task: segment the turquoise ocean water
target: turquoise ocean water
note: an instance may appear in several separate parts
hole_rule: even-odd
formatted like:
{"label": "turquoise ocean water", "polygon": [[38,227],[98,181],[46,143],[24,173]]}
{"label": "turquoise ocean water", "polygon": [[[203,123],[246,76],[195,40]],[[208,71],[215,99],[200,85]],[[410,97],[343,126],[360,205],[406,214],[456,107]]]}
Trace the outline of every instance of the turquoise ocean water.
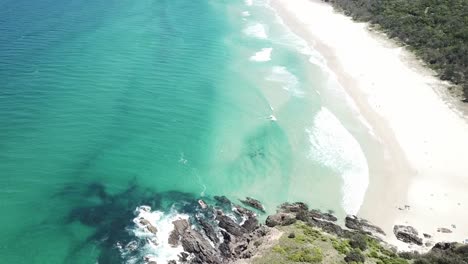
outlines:
{"label": "turquoise ocean water", "polygon": [[367,133],[367,129],[354,113],[342,90],[326,69],[320,56],[287,28],[266,1],[210,0],[94,0],[0,0],[0,213],[0,263],[135,263],[121,255],[115,244],[128,238],[135,208],[146,203],[168,215],[171,205],[202,197],[209,200],[213,195],[225,195],[234,200],[250,195],[264,202],[268,211],[273,213],[276,205],[285,201],[305,201],[318,208],[335,210],[339,215],[356,212],[362,202],[368,179],[366,159],[360,147],[364,143],[353,138]]}

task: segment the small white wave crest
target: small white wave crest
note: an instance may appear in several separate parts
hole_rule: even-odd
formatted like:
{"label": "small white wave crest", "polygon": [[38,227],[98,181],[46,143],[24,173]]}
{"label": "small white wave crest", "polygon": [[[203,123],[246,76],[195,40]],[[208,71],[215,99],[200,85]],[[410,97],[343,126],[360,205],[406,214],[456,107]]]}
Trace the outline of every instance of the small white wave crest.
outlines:
{"label": "small white wave crest", "polygon": [[271,55],[273,48],[262,48],[261,50],[257,52],[252,56],[250,58],[251,61],[263,62],[270,61],[271,59]]}
{"label": "small white wave crest", "polygon": [[243,32],[248,36],[253,37],[260,39],[266,39],[268,38],[267,29],[265,25],[260,23],[254,23],[245,28]]}
{"label": "small white wave crest", "polygon": [[283,84],[283,89],[287,91],[293,95],[294,96],[301,97],[305,94],[304,93],[300,88],[300,83],[298,79],[294,74],[287,70],[287,68],[282,66],[274,66],[271,73],[267,78],[267,80],[280,83]]}
{"label": "small white wave crest", "polygon": [[334,115],[327,108],[322,108],[314,118],[314,124],[312,128],[306,130],[309,136],[309,140],[311,144],[311,149],[308,157],[319,162],[337,173],[341,174],[343,181],[342,193],[343,197],[342,203],[347,214],[357,214],[363,202],[364,198],[369,182],[369,178],[367,161],[359,144]]}
{"label": "small white wave crest", "polygon": [[295,33],[293,31],[284,21],[275,9],[271,7],[270,2],[267,2],[266,6],[275,14],[276,22],[282,26],[285,30],[284,34],[275,41],[284,46],[290,47],[295,49],[299,52],[309,57],[309,62],[316,65],[320,67],[326,67],[326,61],[324,57],[316,50],[309,45],[306,40],[305,40]]}

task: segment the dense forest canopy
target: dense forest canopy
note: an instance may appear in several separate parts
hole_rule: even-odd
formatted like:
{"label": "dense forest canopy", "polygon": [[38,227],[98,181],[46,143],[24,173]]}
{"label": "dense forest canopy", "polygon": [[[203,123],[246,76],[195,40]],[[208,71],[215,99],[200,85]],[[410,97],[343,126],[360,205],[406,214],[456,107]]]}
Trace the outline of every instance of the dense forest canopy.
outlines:
{"label": "dense forest canopy", "polygon": [[431,67],[437,71],[441,79],[450,81],[463,87],[465,97],[468,98],[468,0],[324,0],[344,11],[346,15],[352,16],[356,20],[368,22],[379,25],[391,38],[397,38],[406,44]]}

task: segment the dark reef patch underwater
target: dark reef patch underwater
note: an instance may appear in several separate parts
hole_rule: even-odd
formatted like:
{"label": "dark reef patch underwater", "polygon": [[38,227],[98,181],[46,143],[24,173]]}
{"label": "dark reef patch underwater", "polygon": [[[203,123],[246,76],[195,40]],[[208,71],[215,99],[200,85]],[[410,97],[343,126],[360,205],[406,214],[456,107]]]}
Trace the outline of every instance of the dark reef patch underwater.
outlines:
{"label": "dark reef patch underwater", "polygon": [[149,206],[154,210],[165,212],[175,210],[180,213],[187,214],[194,214],[199,206],[193,194],[175,191],[167,191],[159,193],[149,189],[140,186],[134,182],[130,183],[126,189],[120,192],[113,194],[106,191],[106,187],[102,183],[95,182],[83,186],[67,187],[62,191],[54,195],[54,199],[74,199],[86,201],[81,205],[72,209],[66,218],[64,224],[70,224],[76,221],[84,225],[92,228],[94,232],[86,238],[82,245],[78,245],[70,254],[67,258],[66,263],[73,263],[75,258],[74,255],[80,252],[80,250],[90,243],[95,244],[100,252],[97,259],[98,263],[105,264],[118,263],[125,262],[117,245],[121,244],[125,245],[136,238],[130,229],[132,226],[132,219],[135,218],[135,210],[138,206],[145,205]]}

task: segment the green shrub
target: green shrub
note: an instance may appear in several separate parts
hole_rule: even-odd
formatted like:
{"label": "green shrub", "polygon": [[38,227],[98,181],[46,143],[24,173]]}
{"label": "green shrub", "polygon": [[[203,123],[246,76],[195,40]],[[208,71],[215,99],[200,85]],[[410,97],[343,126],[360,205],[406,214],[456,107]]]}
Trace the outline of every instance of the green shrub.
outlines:
{"label": "green shrub", "polygon": [[460,246],[455,249],[455,253],[459,255],[462,255],[468,257],[468,245],[462,245],[464,246]]}
{"label": "green shrub", "polygon": [[350,247],[355,249],[359,248],[361,251],[365,251],[367,248],[367,239],[365,235],[359,234],[354,234],[356,235],[352,236],[349,242]]}
{"label": "green shrub", "polygon": [[311,238],[301,234],[298,234],[294,237],[296,238],[293,238],[296,243],[301,244],[306,244],[310,243],[314,241],[315,240]]}
{"label": "green shrub", "polygon": [[350,252],[350,248],[349,244],[347,240],[334,240],[333,242],[332,240],[332,245],[335,249],[336,250],[340,253],[344,255],[348,254]]}
{"label": "green shrub", "polygon": [[278,245],[277,245],[273,247],[272,250],[273,252],[278,253],[284,255],[286,254],[286,250],[282,247]]}
{"label": "green shrub", "polygon": [[401,252],[398,254],[401,258],[409,260],[414,259],[418,257],[419,257],[419,253],[415,251],[416,252]]}
{"label": "green shrub", "polygon": [[377,258],[375,259],[379,258],[379,254],[373,249],[368,253],[368,256],[372,258]]}
{"label": "green shrub", "polygon": [[357,263],[364,263],[365,261],[365,257],[361,252],[357,250],[354,250],[350,252],[345,256],[344,260],[348,263],[356,262]]}
{"label": "green shrub", "polygon": [[453,252],[449,250],[444,251],[440,250],[434,250],[427,253],[425,254],[420,256],[419,258],[414,261],[414,264],[430,264],[435,263],[440,264],[438,263],[445,264],[468,264],[468,257],[464,257],[463,255],[458,255]]}
{"label": "green shrub", "polygon": [[300,227],[305,235],[313,239],[321,238],[323,236],[321,232],[317,230],[310,226],[304,224],[300,226]]}
{"label": "green shrub", "polygon": [[294,262],[319,263],[322,262],[323,258],[323,254],[319,248],[315,248],[311,249],[305,248],[307,249],[302,249],[292,253],[287,256],[287,259]]}
{"label": "green shrub", "polygon": [[380,259],[380,260],[382,264],[408,264],[408,261],[404,259],[396,257],[397,258],[394,258],[384,257]]}

